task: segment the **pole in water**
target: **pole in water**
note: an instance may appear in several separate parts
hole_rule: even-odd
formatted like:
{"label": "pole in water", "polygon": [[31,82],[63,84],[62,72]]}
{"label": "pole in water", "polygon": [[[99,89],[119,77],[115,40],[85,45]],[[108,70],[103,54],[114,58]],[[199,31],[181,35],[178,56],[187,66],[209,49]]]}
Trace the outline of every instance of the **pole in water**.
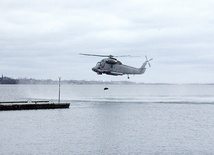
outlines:
{"label": "pole in water", "polygon": [[58,99],[58,103],[60,103],[60,89],[61,77],[59,77],[59,94]]}

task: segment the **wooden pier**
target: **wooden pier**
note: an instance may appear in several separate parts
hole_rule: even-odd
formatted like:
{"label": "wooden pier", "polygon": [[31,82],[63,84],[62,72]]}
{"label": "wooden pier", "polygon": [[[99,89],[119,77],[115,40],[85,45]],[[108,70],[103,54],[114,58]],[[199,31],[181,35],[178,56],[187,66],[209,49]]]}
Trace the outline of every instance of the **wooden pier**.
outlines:
{"label": "wooden pier", "polygon": [[55,103],[48,101],[9,101],[5,102],[0,102],[0,111],[7,110],[29,110],[46,109],[58,109],[69,108],[70,104],[71,103]]}

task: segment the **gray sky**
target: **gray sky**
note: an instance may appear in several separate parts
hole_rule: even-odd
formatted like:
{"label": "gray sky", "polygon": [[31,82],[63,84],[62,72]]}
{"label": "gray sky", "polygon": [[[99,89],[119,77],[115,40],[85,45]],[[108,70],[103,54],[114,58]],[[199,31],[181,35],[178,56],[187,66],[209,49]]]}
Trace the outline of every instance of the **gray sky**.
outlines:
{"label": "gray sky", "polygon": [[24,0],[0,0],[0,73],[14,78],[23,77],[43,79],[56,79],[60,76],[64,79],[117,81],[122,80],[127,80],[127,76],[120,76],[98,75],[90,69],[103,58],[79,56],[79,53],[84,53],[122,55],[127,55],[142,56],[135,58],[120,58],[119,60],[128,65],[136,67],[140,67],[145,60],[145,55],[154,59],[151,63],[152,67],[147,69],[146,74],[140,75],[130,76],[130,81],[143,82],[197,83],[214,83],[214,0],[182,0],[178,1],[170,0],[95,0],[38,0],[34,1]]}

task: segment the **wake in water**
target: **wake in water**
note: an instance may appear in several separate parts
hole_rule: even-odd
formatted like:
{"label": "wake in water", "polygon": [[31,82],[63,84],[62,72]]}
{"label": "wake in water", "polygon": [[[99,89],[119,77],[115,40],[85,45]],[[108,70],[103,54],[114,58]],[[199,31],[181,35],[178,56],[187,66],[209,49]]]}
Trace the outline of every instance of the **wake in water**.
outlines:
{"label": "wake in water", "polygon": [[214,104],[214,98],[212,97],[207,96],[193,97],[158,97],[152,96],[154,97],[150,97],[132,98],[82,98],[78,99],[70,100],[71,102],[82,103],[132,103],[145,104],[152,103],[169,104]]}

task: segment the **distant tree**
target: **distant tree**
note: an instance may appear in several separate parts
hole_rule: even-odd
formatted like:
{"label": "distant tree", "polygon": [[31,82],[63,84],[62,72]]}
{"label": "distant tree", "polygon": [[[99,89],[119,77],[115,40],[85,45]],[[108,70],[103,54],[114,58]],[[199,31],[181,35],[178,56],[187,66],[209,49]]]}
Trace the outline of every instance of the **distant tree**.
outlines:
{"label": "distant tree", "polygon": [[4,77],[3,74],[1,78],[0,76],[0,84],[18,84],[18,80],[7,77]]}

